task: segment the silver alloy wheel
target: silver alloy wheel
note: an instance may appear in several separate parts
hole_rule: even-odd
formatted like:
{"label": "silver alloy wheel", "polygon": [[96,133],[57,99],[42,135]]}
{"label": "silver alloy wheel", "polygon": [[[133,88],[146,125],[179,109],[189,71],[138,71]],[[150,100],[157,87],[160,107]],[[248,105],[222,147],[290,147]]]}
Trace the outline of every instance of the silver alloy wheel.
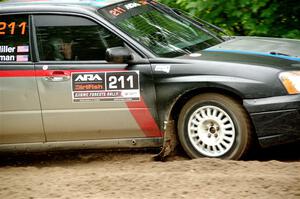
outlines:
{"label": "silver alloy wheel", "polygon": [[229,151],[233,145],[236,135],[234,124],[230,116],[223,110],[215,106],[210,105],[208,106],[204,106],[199,108],[193,112],[188,121],[188,136],[191,143],[196,150],[202,154],[208,157],[218,157],[223,155]]}

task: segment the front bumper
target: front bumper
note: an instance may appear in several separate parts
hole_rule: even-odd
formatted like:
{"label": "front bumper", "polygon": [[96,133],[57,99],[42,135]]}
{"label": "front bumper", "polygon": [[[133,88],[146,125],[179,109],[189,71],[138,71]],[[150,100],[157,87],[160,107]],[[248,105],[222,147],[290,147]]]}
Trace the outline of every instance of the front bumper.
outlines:
{"label": "front bumper", "polygon": [[248,99],[243,101],[244,106],[248,112],[250,116],[254,126],[259,142],[262,147],[266,147],[295,141],[300,140],[300,95],[290,95],[286,96],[282,96],[266,98],[258,99]]}

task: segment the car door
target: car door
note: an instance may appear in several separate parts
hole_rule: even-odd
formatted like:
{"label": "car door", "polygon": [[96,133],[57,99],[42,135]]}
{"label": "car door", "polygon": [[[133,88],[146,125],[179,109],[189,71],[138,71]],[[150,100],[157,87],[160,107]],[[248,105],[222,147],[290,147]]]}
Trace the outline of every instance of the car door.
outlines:
{"label": "car door", "polygon": [[35,142],[45,142],[45,137],[42,124],[41,112],[34,69],[34,65],[31,59],[31,51],[29,39],[29,24],[28,15],[2,15],[0,18],[0,144],[30,143]]}
{"label": "car door", "polygon": [[37,50],[40,60],[36,65],[38,87],[41,101],[42,114],[47,142],[56,141],[93,140],[104,139],[160,137],[161,134],[157,124],[157,115],[155,109],[155,95],[150,66],[147,62],[142,63],[128,64],[109,63],[105,61],[105,55],[108,48],[126,45],[123,40],[94,21],[84,17],[65,15],[34,15]]}

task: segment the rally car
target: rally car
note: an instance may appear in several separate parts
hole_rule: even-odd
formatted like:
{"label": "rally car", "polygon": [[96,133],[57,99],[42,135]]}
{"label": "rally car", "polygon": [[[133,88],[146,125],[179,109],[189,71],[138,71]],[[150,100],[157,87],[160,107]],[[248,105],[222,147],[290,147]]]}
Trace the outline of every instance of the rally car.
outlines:
{"label": "rally car", "polygon": [[263,147],[300,140],[300,40],[251,37],[236,37],[224,36],[217,27],[203,21],[198,21],[188,17],[184,13],[170,8],[155,1],[87,0],[40,1],[7,1],[0,5],[0,151],[33,150],[45,150],[113,148],[144,148],[153,147],[162,148],[158,158],[163,158],[171,153],[179,143],[191,158],[208,157],[227,159],[242,159],[256,142]]}

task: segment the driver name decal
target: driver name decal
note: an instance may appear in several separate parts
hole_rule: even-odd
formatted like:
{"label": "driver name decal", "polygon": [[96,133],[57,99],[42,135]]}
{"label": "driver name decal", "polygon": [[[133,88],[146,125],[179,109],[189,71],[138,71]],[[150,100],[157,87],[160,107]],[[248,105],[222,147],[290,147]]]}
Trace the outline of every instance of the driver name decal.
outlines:
{"label": "driver name decal", "polygon": [[123,71],[121,72],[101,72],[77,73],[72,73],[72,98],[73,102],[78,102],[101,101],[140,101],[139,78],[139,71]]}

